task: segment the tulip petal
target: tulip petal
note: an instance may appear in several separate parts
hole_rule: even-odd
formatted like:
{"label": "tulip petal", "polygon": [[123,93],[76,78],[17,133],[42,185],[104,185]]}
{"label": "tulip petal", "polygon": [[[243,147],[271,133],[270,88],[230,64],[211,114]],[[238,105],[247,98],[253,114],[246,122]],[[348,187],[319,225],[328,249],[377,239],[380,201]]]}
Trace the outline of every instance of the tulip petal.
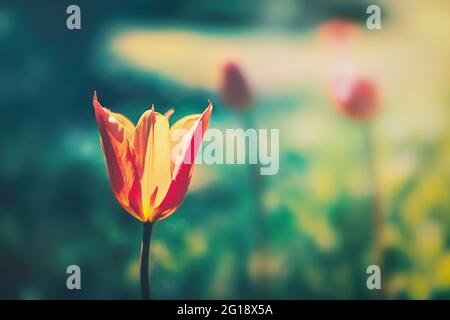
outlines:
{"label": "tulip petal", "polygon": [[134,125],[128,118],[121,114],[109,111],[110,115],[111,115],[123,126],[125,131],[125,135],[129,141],[130,142],[132,143],[134,141],[135,127]]}
{"label": "tulip petal", "polygon": [[[176,122],[170,131],[171,135],[171,150],[181,144],[182,149],[181,156],[183,161],[176,160],[172,165],[172,180],[170,186],[164,199],[155,211],[155,217],[158,221],[167,217],[177,209],[182,202],[188,189],[194,166],[194,162],[197,151],[202,142],[203,136],[209,122],[213,107],[211,101],[208,106],[201,115],[191,115],[183,118]],[[185,135],[181,136],[174,134],[179,129],[186,130]]]}
{"label": "tulip petal", "polygon": [[114,193],[120,204],[131,214],[138,219],[143,221],[144,217],[140,215],[141,209],[141,188],[139,182],[139,178],[135,163],[136,154],[133,145],[129,139],[129,132],[131,122],[123,116],[111,112],[107,109],[102,107],[97,98],[96,94],[94,94],[93,103],[101,139],[101,143],[106,160],[109,178]]}
{"label": "tulip petal", "polygon": [[202,114],[195,114],[193,115],[185,116],[176,122],[170,129],[171,155],[171,173],[173,179],[176,164],[182,162],[184,158],[186,152],[185,148],[189,147],[189,142],[191,138],[191,134],[190,131],[193,130],[196,123],[200,118]]}
{"label": "tulip petal", "polygon": [[153,216],[153,209],[160,204],[166,194],[171,182],[170,167],[170,150],[169,127],[168,119],[159,113],[155,112],[153,108],[145,112],[140,119],[136,128],[134,144],[136,149],[137,155],[136,163],[139,173],[142,189],[142,203],[144,216],[146,220],[154,221]]}

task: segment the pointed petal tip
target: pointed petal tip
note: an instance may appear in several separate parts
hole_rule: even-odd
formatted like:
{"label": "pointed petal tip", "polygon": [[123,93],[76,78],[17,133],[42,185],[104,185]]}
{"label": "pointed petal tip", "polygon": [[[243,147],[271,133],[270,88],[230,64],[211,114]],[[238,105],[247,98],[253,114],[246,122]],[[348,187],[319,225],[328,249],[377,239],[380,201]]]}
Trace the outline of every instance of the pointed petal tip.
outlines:
{"label": "pointed petal tip", "polygon": [[212,111],[213,109],[213,104],[211,100],[209,98],[208,101],[208,105],[206,109],[208,111]]}
{"label": "pointed petal tip", "polygon": [[99,110],[104,110],[103,106],[102,106],[98,100],[97,94],[96,90],[94,90],[93,97],[93,106],[96,112]]}
{"label": "pointed petal tip", "polygon": [[96,104],[94,103],[98,102],[98,100],[96,90],[94,90],[93,95],[93,103]]}

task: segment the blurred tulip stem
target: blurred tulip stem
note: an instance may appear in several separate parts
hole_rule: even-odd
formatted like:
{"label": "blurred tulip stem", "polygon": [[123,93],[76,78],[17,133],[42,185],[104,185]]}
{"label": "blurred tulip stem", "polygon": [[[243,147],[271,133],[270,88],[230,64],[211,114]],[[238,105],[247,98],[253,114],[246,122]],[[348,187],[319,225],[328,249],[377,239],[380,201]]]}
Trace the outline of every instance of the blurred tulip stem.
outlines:
{"label": "blurred tulip stem", "polygon": [[[263,256],[263,261],[266,262],[268,258],[267,245],[267,231],[266,216],[263,201],[264,184],[263,177],[261,176],[259,167],[254,165],[249,165],[249,173],[250,185],[252,189],[254,214],[254,238],[256,251]],[[253,112],[253,108],[252,108],[243,114],[243,118],[246,129],[257,129],[257,127]],[[259,298],[267,299],[268,286],[269,286],[267,279],[259,281],[259,286],[257,290],[259,294]],[[265,262],[262,266],[262,270],[263,274],[267,274],[268,265]]]}
{"label": "blurred tulip stem", "polygon": [[[367,147],[367,158],[368,162],[370,179],[371,197],[372,220],[373,230],[373,236],[374,254],[375,264],[378,265],[383,275],[384,275],[383,265],[384,261],[383,252],[383,234],[384,216],[381,204],[379,183],[377,171],[374,133],[373,127],[371,123],[368,123],[365,127],[365,143]],[[384,286],[383,283],[380,291],[384,292]],[[384,279],[383,276],[380,278]]]}
{"label": "blurred tulip stem", "polygon": [[[261,249],[265,249],[266,228],[265,221],[265,214],[263,204],[263,180],[258,166],[251,165],[249,168],[250,184],[252,188],[253,192],[254,200],[255,220],[256,234],[255,236],[256,240],[256,245]],[[252,111],[254,110],[248,110],[243,116],[246,129],[257,129],[256,123],[253,116]]]}
{"label": "blurred tulip stem", "polygon": [[143,222],[143,235],[141,247],[140,271],[140,276],[141,298],[144,300],[150,300],[149,277],[149,259],[150,245],[152,232],[153,222]]}

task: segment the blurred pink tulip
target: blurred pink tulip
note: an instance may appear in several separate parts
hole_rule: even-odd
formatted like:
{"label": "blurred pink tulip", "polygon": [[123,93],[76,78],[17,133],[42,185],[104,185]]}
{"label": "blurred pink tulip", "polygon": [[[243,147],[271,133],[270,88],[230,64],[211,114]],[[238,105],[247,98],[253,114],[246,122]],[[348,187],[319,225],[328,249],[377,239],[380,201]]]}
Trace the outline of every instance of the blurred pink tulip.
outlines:
{"label": "blurred pink tulip", "polygon": [[378,89],[375,83],[370,79],[354,74],[347,74],[336,77],[331,84],[331,97],[338,110],[351,119],[362,121],[366,121],[372,118],[380,109]]}

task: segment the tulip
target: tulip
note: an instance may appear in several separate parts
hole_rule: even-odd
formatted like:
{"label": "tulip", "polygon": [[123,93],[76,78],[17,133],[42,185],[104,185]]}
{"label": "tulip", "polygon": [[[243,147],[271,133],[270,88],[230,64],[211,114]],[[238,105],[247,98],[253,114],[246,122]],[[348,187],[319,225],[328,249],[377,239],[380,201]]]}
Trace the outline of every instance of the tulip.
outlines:
{"label": "tulip", "polygon": [[[362,123],[361,127],[364,146],[367,154],[367,169],[369,176],[369,182],[371,186],[372,217],[375,264],[381,268],[383,264],[383,245],[382,241],[384,216],[381,205],[379,183],[375,159],[375,145],[372,124],[370,121],[380,110],[380,102],[377,85],[372,81],[374,80],[357,75],[351,71],[336,77],[332,83],[331,88],[331,97],[335,106],[342,114],[351,119]],[[381,297],[384,297],[384,292],[380,291]]]}
{"label": "tulip", "polygon": [[244,77],[239,67],[236,63],[232,62],[228,62],[223,66],[221,89],[221,93],[223,102],[231,107],[236,110],[245,110],[249,108],[253,102],[253,96],[245,78]]}
{"label": "tulip", "polygon": [[338,76],[331,85],[331,97],[338,110],[346,116],[354,120],[365,121],[371,119],[380,109],[378,93],[375,83],[370,79],[350,73],[348,74]]}
{"label": "tulip", "polygon": [[[224,64],[222,71],[222,75],[220,91],[224,104],[238,112],[244,124],[245,129],[256,129],[256,124],[251,108],[254,102],[254,97],[249,85],[243,73],[237,63],[229,61]],[[267,259],[263,259],[264,261],[268,260],[266,247],[267,229],[263,201],[263,194],[264,190],[263,181],[259,171],[256,166],[248,166],[248,177],[251,188],[253,204],[255,213],[253,227],[255,229],[254,234],[255,239],[254,243],[258,252]],[[267,290],[267,282],[263,280],[259,282],[260,287],[255,290],[264,298]],[[261,266],[264,270],[266,266],[264,262]]]}
{"label": "tulip", "polygon": [[333,19],[323,23],[319,26],[318,31],[319,39],[324,43],[332,47],[340,46],[349,44],[358,37],[359,32],[359,28],[357,24],[351,21],[343,19]]}
{"label": "tulip", "polygon": [[93,102],[102,148],[105,156],[108,174],[113,192],[121,206],[134,217],[142,222],[144,227],[143,238],[141,250],[141,294],[144,299],[149,299],[148,272],[148,260],[152,227],[154,222],[163,220],[173,213],[182,203],[188,188],[194,166],[194,159],[210,119],[213,107],[211,102],[202,114],[189,115],[177,121],[173,126],[169,128],[169,118],[173,110],[164,115],[156,112],[153,107],[142,115],[135,127],[131,121],[121,114],[115,113],[102,106],[94,93]]}

